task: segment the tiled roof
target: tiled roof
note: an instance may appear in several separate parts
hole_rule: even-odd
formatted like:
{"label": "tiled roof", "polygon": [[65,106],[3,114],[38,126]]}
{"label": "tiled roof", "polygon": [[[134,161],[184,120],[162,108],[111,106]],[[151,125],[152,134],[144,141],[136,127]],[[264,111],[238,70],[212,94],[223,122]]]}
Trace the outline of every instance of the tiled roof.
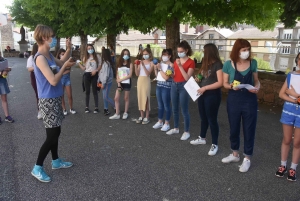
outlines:
{"label": "tiled roof", "polygon": [[240,30],[239,30],[227,38],[230,39],[236,39],[240,38],[249,39],[272,39],[277,38],[278,34],[278,29],[275,28],[273,31],[260,31],[259,29],[255,28],[246,28],[248,29]]}

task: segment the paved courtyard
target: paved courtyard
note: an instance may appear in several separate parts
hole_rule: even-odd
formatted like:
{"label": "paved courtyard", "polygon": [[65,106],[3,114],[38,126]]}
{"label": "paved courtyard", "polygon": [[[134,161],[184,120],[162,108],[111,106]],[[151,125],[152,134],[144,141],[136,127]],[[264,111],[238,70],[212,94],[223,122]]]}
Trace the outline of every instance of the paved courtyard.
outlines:
{"label": "paved courtyard", "polygon": [[[226,200],[230,201],[239,200],[300,200],[300,182],[290,182],[283,178],[277,178],[274,174],[280,162],[280,149],[282,134],[280,119],[281,108],[276,108],[272,106],[259,105],[257,130],[254,153],[250,170],[246,173],[239,173],[238,166],[242,163],[222,164],[221,159],[230,153],[229,132],[225,97],[222,102],[219,113],[220,134],[219,141],[219,151],[216,156],[208,156],[208,152],[211,145],[211,137],[209,132],[207,138],[208,144],[195,146],[189,144],[190,140],[197,138],[199,134],[200,122],[196,103],[190,101],[191,127],[191,138],[187,141],[181,141],[179,134],[169,136],[159,130],[151,129],[157,119],[157,105],[154,92],[155,84],[152,88],[150,124],[146,125],[137,124],[130,119],[139,117],[136,94],[136,79],[133,80],[130,102],[130,111],[128,120],[110,120],[102,114],[103,109],[102,92],[99,96],[100,114],[84,114],[85,102],[85,95],[82,91],[81,83],[82,71],[76,67],[72,69],[71,77],[73,89],[74,108],[78,113],[74,115],[68,114],[63,122],[62,131],[59,143],[59,156],[75,163],[73,168],[57,170],[51,170],[51,153],[46,159],[44,165],[46,171],[53,180],[49,183],[41,183],[31,176],[30,172],[36,161],[39,149],[45,138],[45,130],[41,121],[36,119],[37,113],[35,97],[30,82],[30,78],[26,68],[26,59],[18,58],[8,58],[10,65],[13,69],[9,77],[9,83],[11,91],[8,97],[11,116],[15,118],[15,124],[3,123],[0,127],[0,201],[21,200],[27,201],[42,200],[72,201],[76,200],[107,201],[128,200],[145,201],[183,201]],[[110,93],[113,98],[116,86],[115,82]],[[91,94],[90,106],[93,106],[93,99]],[[0,116],[4,117],[1,107]],[[183,124],[181,124],[180,130],[183,131]],[[121,107],[122,111],[124,107],[123,101]],[[287,161],[290,166],[291,159]]]}

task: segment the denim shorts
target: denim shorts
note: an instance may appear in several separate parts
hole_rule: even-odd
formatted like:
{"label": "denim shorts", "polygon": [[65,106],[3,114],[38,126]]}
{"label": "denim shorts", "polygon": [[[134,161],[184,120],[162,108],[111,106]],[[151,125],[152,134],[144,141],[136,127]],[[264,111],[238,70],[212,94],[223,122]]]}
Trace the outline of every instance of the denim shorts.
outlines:
{"label": "denim shorts", "polygon": [[10,93],[10,92],[6,78],[0,78],[0,95],[2,95]]}
{"label": "denim shorts", "polygon": [[64,74],[61,79],[61,82],[63,86],[70,86],[71,85],[70,74],[71,73],[66,73],[68,74]]}
{"label": "denim shorts", "polygon": [[295,127],[300,128],[300,105],[294,103],[288,102],[286,101],[284,104],[280,121],[283,124],[295,126]]}

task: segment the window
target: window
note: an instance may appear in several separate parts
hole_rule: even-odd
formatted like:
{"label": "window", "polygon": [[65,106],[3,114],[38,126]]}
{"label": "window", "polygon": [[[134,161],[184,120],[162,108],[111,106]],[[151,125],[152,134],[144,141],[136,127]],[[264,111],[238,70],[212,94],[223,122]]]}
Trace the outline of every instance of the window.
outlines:
{"label": "window", "polygon": [[291,49],[290,45],[284,45],[286,46],[282,46],[281,51],[282,54],[290,54],[290,47]]}
{"label": "window", "polygon": [[191,46],[193,43],[192,39],[190,42]]}
{"label": "window", "polygon": [[253,47],[257,47],[258,45],[258,41],[251,41],[251,46]]}
{"label": "window", "polygon": [[283,32],[283,38],[281,39],[292,39],[292,37],[293,29],[284,29]]}
{"label": "window", "polygon": [[223,50],[223,46],[221,45],[219,45],[218,48],[218,50]]}
{"label": "window", "polygon": [[209,34],[209,39],[214,39],[214,34]]}
{"label": "window", "polygon": [[162,30],[162,35],[160,36],[166,36],[166,31],[164,30]]}

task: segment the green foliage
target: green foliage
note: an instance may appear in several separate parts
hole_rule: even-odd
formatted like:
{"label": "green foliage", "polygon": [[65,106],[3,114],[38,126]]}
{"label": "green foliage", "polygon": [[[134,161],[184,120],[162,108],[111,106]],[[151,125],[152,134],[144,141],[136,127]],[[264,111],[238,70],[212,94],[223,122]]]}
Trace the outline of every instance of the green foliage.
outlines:
{"label": "green foliage", "polygon": [[298,0],[282,0],[282,3],[285,4],[284,7],[283,11],[280,17],[281,21],[285,24],[286,27],[290,27],[291,28],[295,26],[296,24],[296,20],[299,19],[300,15],[300,1]]}
{"label": "green foliage", "polygon": [[193,59],[196,58],[198,63],[200,63],[203,57],[204,56],[203,51],[195,51],[194,54],[189,58]]}
{"label": "green foliage", "polygon": [[258,69],[261,70],[271,71],[271,67],[269,62],[265,61],[264,60],[260,58],[255,57],[253,58],[257,61]]}

